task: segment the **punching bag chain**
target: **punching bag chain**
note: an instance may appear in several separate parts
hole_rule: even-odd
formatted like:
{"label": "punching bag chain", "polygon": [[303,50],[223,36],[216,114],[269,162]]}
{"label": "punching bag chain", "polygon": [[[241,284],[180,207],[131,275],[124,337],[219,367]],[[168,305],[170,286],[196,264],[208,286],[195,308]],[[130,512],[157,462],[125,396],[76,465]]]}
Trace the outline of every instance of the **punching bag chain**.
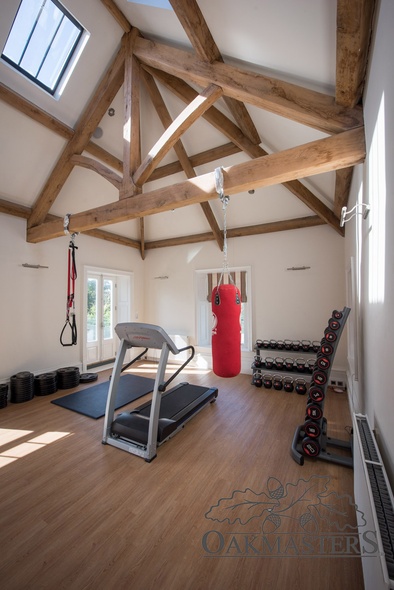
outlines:
{"label": "punching bag chain", "polygon": [[229,277],[232,283],[233,280],[231,275],[228,270],[228,262],[227,239],[227,208],[229,201],[229,196],[224,195],[223,180],[223,176],[222,167],[215,168],[215,180],[216,190],[222,203],[223,213],[223,253],[224,257],[223,264],[223,268],[218,284],[219,287],[222,282],[225,272]]}

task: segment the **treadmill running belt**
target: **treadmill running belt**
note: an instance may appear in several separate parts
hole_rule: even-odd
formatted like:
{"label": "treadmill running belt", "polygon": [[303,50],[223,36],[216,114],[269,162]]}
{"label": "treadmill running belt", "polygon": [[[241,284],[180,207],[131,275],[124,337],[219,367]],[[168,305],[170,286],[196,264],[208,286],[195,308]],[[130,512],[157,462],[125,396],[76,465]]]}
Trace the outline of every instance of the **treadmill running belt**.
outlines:
{"label": "treadmill running belt", "polygon": [[[200,386],[191,385],[187,383],[181,383],[161,396],[160,412],[158,422],[157,440],[160,444],[176,431],[197,412],[210,402],[215,401],[218,393],[217,388],[208,388]],[[152,403],[149,401],[130,412],[123,412],[116,417],[111,426],[111,434],[143,445],[147,443]]]}
{"label": "treadmill running belt", "polygon": [[[197,400],[203,393],[207,391],[207,387],[205,387],[184,383],[162,395],[160,409],[159,418],[175,419],[176,415],[181,411],[183,413],[187,412],[187,408]],[[134,410],[141,415],[149,417],[151,409],[151,403],[147,402]]]}

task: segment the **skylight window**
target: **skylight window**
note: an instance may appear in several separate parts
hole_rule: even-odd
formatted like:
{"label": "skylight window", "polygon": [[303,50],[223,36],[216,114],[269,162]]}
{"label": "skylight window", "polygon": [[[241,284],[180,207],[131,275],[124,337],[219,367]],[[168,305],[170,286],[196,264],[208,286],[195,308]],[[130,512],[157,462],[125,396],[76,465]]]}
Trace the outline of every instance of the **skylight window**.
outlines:
{"label": "skylight window", "polygon": [[148,6],[172,10],[172,7],[168,0],[128,0],[128,2],[138,4],[142,4]]}
{"label": "skylight window", "polygon": [[79,55],[80,42],[83,37],[85,31],[78,21],[56,0],[22,0],[15,18],[1,57],[6,62],[52,95],[60,94]]}

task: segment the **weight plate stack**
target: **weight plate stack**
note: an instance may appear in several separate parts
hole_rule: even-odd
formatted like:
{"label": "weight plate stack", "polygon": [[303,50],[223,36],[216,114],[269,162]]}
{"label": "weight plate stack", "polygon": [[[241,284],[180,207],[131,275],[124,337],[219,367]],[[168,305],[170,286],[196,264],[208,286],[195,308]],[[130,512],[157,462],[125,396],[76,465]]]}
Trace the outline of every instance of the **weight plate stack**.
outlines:
{"label": "weight plate stack", "polygon": [[68,389],[73,388],[78,386],[80,382],[80,370],[76,367],[64,367],[66,368],[61,368],[57,370],[57,383],[58,389]]}
{"label": "weight plate stack", "polygon": [[55,371],[51,372],[45,373],[35,376],[34,381],[34,391],[36,396],[44,396],[52,394],[57,391],[57,373]]}
{"label": "weight plate stack", "polygon": [[8,398],[8,384],[0,384],[0,409],[3,408],[7,406]]}
{"label": "weight plate stack", "polygon": [[31,400],[34,396],[34,375],[27,371],[23,371],[11,376],[10,380],[11,388],[11,392],[10,401],[13,403],[22,403]]}

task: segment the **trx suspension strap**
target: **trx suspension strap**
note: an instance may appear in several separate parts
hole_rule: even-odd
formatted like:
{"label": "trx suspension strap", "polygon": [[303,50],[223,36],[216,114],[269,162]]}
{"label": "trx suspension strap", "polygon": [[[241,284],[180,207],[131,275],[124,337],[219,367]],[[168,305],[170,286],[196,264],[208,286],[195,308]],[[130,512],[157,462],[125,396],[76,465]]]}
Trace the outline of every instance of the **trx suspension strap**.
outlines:
{"label": "trx suspension strap", "polygon": [[[77,233],[72,233],[70,243],[69,241],[68,256],[67,294],[66,317],[65,323],[60,335],[60,343],[64,346],[71,346],[77,344],[77,329],[75,317],[75,282],[77,278],[76,260],[75,255],[75,250],[78,249],[74,242]],[[67,214],[64,219],[64,230],[65,234],[69,234],[68,228],[69,224],[70,214]],[[64,342],[65,332],[68,328],[70,331],[70,342]]]}

